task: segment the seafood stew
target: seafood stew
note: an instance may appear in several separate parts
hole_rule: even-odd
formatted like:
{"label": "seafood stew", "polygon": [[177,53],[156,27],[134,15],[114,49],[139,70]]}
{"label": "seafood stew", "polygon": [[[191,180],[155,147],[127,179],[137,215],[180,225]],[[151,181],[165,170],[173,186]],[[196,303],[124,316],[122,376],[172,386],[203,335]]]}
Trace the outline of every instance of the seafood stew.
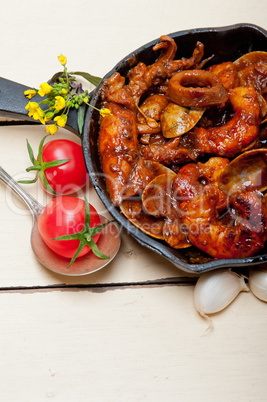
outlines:
{"label": "seafood stew", "polygon": [[[264,247],[265,237],[265,204],[255,190],[242,194],[232,194],[231,207],[238,214],[234,218],[239,229],[232,233],[223,248],[214,241],[224,236],[232,216],[224,216],[219,222],[217,214],[224,210],[227,196],[219,187],[219,174],[235,157],[252,148],[264,147],[264,141],[259,141],[259,127],[265,112],[264,83],[261,90],[237,84],[233,72],[236,60],[245,54],[266,50],[266,32],[258,27],[247,25],[238,25],[233,27],[202,29],[168,35],[143,47],[126,58],[111,71],[97,90],[94,99],[95,105],[104,105],[110,108],[112,115],[104,118],[100,124],[93,112],[88,120],[89,128],[88,145],[84,137],[85,158],[92,181],[104,204],[119,223],[142,244],[156,251],[184,270],[200,272],[228,265],[241,265],[265,261]],[[192,106],[187,101],[181,105],[179,91],[180,86],[182,91],[202,89],[204,99]],[[242,138],[233,143],[223,140],[231,129],[240,125],[241,120],[243,125],[239,133]],[[197,229],[200,235],[196,236],[190,228],[195,227],[195,219],[199,220],[199,206],[202,218],[207,215],[206,210],[212,211]],[[184,131],[174,129],[177,125],[171,120],[182,115]],[[115,135],[115,144],[127,152],[110,152]],[[220,126],[228,126],[220,139]],[[211,109],[220,110],[215,120]],[[240,243],[239,247],[233,250],[229,245]],[[151,222],[142,219],[144,211]],[[251,233],[242,243],[245,231]],[[180,203],[173,201],[173,190]],[[255,222],[252,217],[260,214],[261,218]],[[224,85],[221,71],[226,72]],[[196,116],[189,117],[193,108]],[[252,235],[250,225],[256,228]],[[189,93],[188,99],[197,98]],[[201,237],[202,231],[208,238]],[[120,181],[127,176],[127,182]],[[180,211],[186,211],[185,217]],[[201,197],[201,204],[196,197]],[[207,234],[207,227],[212,228]],[[125,168],[124,174],[119,173]],[[262,99],[258,101],[259,93]],[[98,143],[101,162],[98,153]],[[160,200],[159,205],[154,200]]]}

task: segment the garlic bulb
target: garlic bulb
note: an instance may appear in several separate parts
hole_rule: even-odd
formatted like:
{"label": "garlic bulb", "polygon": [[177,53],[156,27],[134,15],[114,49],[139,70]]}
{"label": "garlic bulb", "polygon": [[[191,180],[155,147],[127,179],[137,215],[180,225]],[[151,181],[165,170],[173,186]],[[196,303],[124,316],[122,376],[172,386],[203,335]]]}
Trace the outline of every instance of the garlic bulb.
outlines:
{"label": "garlic bulb", "polygon": [[219,270],[215,271],[212,271],[201,275],[196,284],[194,291],[194,300],[195,306],[200,315],[210,320],[209,328],[212,324],[212,321],[208,315],[221,311],[233,301],[241,291],[247,291],[249,290],[245,282],[244,277],[237,274],[229,270]]}
{"label": "garlic bulb", "polygon": [[267,269],[253,268],[255,269],[251,269],[249,273],[249,277],[248,281],[251,292],[259,299],[263,301],[267,302]]}

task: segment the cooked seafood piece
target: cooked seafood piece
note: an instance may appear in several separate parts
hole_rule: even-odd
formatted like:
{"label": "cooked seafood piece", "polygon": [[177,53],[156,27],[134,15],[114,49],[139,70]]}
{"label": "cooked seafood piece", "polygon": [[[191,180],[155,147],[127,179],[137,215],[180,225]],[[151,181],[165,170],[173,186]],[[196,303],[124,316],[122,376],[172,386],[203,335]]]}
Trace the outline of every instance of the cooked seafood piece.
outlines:
{"label": "cooked seafood piece", "polygon": [[163,174],[168,174],[166,173],[172,174],[173,172],[172,170],[160,163],[148,160],[144,160],[142,157],[138,158],[136,163],[133,167],[128,179],[128,181],[122,194],[123,199],[129,198],[142,193],[145,188],[145,186],[149,183],[156,177]]}
{"label": "cooked seafood piece", "polygon": [[[172,188],[174,198],[181,203],[182,202],[186,202],[193,198],[197,195],[203,193],[205,186],[212,185],[218,188],[219,179],[221,174],[229,164],[229,160],[227,158],[217,157],[212,157],[205,163],[197,162],[199,163],[189,163],[183,166],[179,171],[173,181]],[[219,190],[218,195],[218,201],[216,207],[219,211],[227,207],[227,196],[223,191]]]}
{"label": "cooked seafood piece", "polygon": [[235,66],[237,67],[240,86],[244,86],[246,87],[251,86],[259,93],[264,95],[267,91],[267,52],[261,51],[255,51],[246,54],[242,56],[234,62]]}
{"label": "cooked seafood piece", "polygon": [[260,106],[258,94],[252,87],[236,87],[230,91],[230,101],[235,113],[232,119],[222,126],[209,128],[207,129],[201,127],[195,129],[200,149],[205,153],[231,158],[242,152],[247,146],[257,138],[259,131],[259,125],[261,120],[260,113]]}
{"label": "cooked seafood piece", "polygon": [[189,131],[196,125],[204,113],[205,109],[197,108],[186,108],[178,105],[174,103],[169,103],[164,110],[161,117],[161,127],[164,137],[168,138],[172,138],[180,136]]}
{"label": "cooked seafood piece", "polygon": [[138,122],[143,123],[147,122],[147,118],[154,119],[157,123],[160,119],[162,112],[168,104],[169,102],[168,98],[165,95],[161,94],[152,94],[145,99],[139,107],[138,111],[139,111],[137,118]]}
{"label": "cooked seafood piece", "polygon": [[138,107],[137,120],[137,129],[139,134],[156,134],[161,132],[160,118],[163,110],[168,105],[169,101],[165,95],[161,94],[154,94],[147,97],[142,104]]}
{"label": "cooked seafood piece", "polygon": [[216,207],[218,200],[218,189],[213,186],[206,186],[203,193],[198,195],[188,202],[181,205],[183,212],[182,218],[187,230],[187,235],[191,243],[214,258],[243,258],[255,255],[258,251],[264,247],[266,239],[267,212],[260,195],[256,192],[239,193],[235,195],[231,196],[229,205],[239,212],[238,218],[231,224],[225,224],[220,218]]}
{"label": "cooked seafood piece", "polygon": [[147,234],[155,238],[159,239],[164,240],[163,229],[165,222],[164,218],[158,219],[146,213],[143,208],[142,201],[139,199],[129,199],[123,201],[120,206],[121,211],[126,218],[134,225]]}
{"label": "cooked seafood piece", "polygon": [[180,214],[180,208],[179,204],[173,196],[172,186],[173,180],[176,176],[175,172],[169,173],[158,176],[147,185],[142,195],[142,202],[146,211],[152,215],[159,218],[162,217],[166,218],[163,228],[163,236],[165,241],[172,247],[177,249],[189,247],[191,245],[186,235],[185,227],[183,224]]}
{"label": "cooked seafood piece", "polygon": [[236,60],[235,59],[234,63],[238,70],[239,71],[247,67],[247,66],[255,64],[259,62],[267,63],[267,52],[263,51],[252,51],[254,52],[250,52],[243,55]]}
{"label": "cooked seafood piece", "polygon": [[108,116],[101,118],[100,124],[99,143],[99,150],[102,168],[104,175],[106,184],[111,200],[115,205],[119,205],[122,201],[124,192],[134,165],[139,155],[138,150],[138,144],[135,115],[133,111],[129,110],[114,102],[110,102],[106,105],[110,110],[112,114]]}
{"label": "cooked seafood piece", "polygon": [[164,35],[160,37],[161,42],[155,45],[153,49],[154,51],[161,50],[161,54],[154,64],[147,66],[143,63],[139,63],[128,73],[129,82],[128,87],[132,94],[135,104],[138,105],[141,97],[149,88],[163,83],[166,78],[170,78],[176,72],[198,66],[204,54],[204,45],[198,41],[191,57],[187,59],[183,58],[179,60],[173,60],[176,54],[177,46],[175,42],[171,37]]}
{"label": "cooked seafood piece", "polygon": [[170,80],[168,94],[172,102],[176,103],[181,106],[188,107],[204,108],[208,106],[213,106],[215,105],[224,106],[228,99],[228,94],[222,82],[218,77],[218,76],[208,71],[198,70],[187,70],[176,73]]}
{"label": "cooked seafood piece", "polygon": [[183,223],[182,218],[178,215],[173,215],[175,216],[171,216],[167,217],[163,228],[163,233],[164,239],[169,246],[176,249],[181,249],[191,247],[192,245],[189,240],[187,236],[187,232],[186,227]]}
{"label": "cooked seafood piece", "polygon": [[142,145],[140,148],[141,155],[146,159],[156,161],[160,163],[164,164],[168,166],[181,164],[197,160],[198,157],[202,152],[199,150],[197,137],[194,133],[188,132],[182,136],[168,139],[162,136],[164,140],[157,143],[152,142],[148,145]]}
{"label": "cooked seafood piece", "polygon": [[221,174],[218,181],[218,185],[221,190],[227,194],[230,195],[240,192],[258,190],[262,192],[267,189],[267,148],[262,148],[258,149],[254,149],[246,152],[238,156],[227,165]]}
{"label": "cooked seafood piece", "polygon": [[232,62],[224,62],[219,64],[208,67],[206,71],[212,72],[214,74],[221,80],[223,84],[227,91],[236,87],[239,86],[239,82],[238,71],[237,66]]}
{"label": "cooked seafood piece", "polygon": [[145,188],[142,195],[142,199],[143,205],[147,212],[156,217],[166,217],[170,215],[172,211],[172,206],[173,202],[172,195],[172,188],[173,180],[176,176],[175,172],[159,175],[149,183]]}

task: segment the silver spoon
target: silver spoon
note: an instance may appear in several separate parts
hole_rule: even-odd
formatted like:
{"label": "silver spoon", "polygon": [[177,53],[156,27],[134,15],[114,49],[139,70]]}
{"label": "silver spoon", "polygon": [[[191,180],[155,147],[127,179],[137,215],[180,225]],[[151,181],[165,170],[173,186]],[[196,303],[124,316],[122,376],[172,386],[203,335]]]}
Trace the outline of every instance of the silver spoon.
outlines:
{"label": "silver spoon", "polygon": [[[0,179],[12,189],[26,204],[30,210],[33,218],[33,223],[31,235],[31,245],[36,257],[41,264],[53,272],[69,276],[77,276],[86,275],[97,271],[103,268],[115,258],[120,246],[120,238],[118,230],[115,224],[112,222],[101,231],[101,236],[98,242],[98,246],[102,253],[111,257],[107,260],[103,260],[97,257],[91,252],[83,257],[79,258],[68,268],[66,268],[69,262],[69,259],[64,258],[54,253],[51,249],[46,246],[41,237],[38,230],[38,219],[44,208],[41,204],[22,187],[0,166]],[[107,221],[106,217],[100,216],[101,224]]]}

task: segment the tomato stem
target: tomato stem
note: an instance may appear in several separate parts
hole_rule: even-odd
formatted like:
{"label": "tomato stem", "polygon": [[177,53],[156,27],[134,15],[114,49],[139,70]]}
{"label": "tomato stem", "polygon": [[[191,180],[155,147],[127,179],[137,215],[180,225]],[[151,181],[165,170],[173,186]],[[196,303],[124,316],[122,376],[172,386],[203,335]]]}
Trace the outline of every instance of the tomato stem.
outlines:
{"label": "tomato stem", "polygon": [[70,161],[72,159],[67,159],[55,160],[47,162],[43,162],[43,148],[45,140],[50,134],[43,137],[39,145],[38,152],[38,159],[35,159],[33,151],[27,139],[27,147],[30,159],[33,165],[27,168],[26,171],[28,172],[36,170],[36,177],[32,180],[21,180],[17,182],[25,184],[35,183],[39,177],[42,183],[46,190],[55,195],[60,195],[51,187],[46,178],[44,173],[46,169],[53,167],[57,167],[62,165]]}
{"label": "tomato stem", "polygon": [[110,257],[103,254],[98,248],[93,238],[97,234],[112,221],[108,221],[104,223],[94,227],[90,227],[90,220],[91,220],[89,203],[85,195],[84,197],[85,205],[85,222],[81,231],[72,234],[59,236],[51,240],[67,241],[65,240],[79,240],[79,245],[77,250],[67,267],[68,268],[70,267],[79,255],[83,248],[87,245],[98,258],[105,259],[109,259]]}

